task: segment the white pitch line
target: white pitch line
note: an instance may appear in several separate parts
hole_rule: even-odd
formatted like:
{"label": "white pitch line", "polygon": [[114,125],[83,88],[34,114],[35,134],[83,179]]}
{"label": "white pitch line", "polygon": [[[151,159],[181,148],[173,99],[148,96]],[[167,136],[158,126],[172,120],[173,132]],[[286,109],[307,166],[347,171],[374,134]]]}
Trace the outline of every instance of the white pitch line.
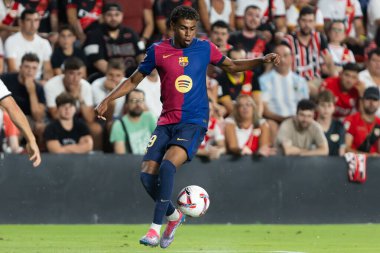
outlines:
{"label": "white pitch line", "polygon": [[[179,253],[200,253],[198,252],[206,253],[305,253],[307,252],[289,251],[264,251],[238,250],[198,250],[181,250],[179,251],[177,250],[174,252]],[[136,251],[136,253],[146,253],[146,251]]]}

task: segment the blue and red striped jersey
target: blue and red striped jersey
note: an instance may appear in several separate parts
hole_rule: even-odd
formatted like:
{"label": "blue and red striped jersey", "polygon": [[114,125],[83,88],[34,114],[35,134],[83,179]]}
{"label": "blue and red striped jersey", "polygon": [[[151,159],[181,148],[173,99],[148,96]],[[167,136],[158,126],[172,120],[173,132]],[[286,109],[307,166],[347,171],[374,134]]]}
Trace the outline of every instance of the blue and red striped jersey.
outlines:
{"label": "blue and red striped jersey", "polygon": [[163,125],[179,123],[190,123],[200,125],[207,128],[209,115],[208,101],[206,83],[206,73],[208,64],[218,65],[223,62],[225,58],[215,45],[208,41],[194,38],[191,44],[186,48],[176,48],[173,43],[172,39],[165,40],[154,44],[148,48],[145,58],[140,64],[138,70],[145,75],[150,74],[153,69],[157,68],[161,81],[161,100],[163,104],[163,109],[158,121],[158,125]]}

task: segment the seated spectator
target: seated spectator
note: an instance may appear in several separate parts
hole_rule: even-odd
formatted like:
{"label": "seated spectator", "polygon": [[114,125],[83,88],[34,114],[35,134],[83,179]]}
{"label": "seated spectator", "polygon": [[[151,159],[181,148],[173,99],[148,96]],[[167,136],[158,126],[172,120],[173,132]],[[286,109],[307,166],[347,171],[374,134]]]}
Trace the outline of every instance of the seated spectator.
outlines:
{"label": "seated spectator", "polygon": [[328,143],[321,126],[314,119],[316,106],[315,103],[310,100],[304,99],[299,102],[297,108],[296,116],[283,121],[279,129],[277,137],[276,144],[280,152],[287,156],[291,155],[308,156],[324,156],[329,154]]}
{"label": "seated spectator", "polygon": [[263,114],[264,118],[268,119],[268,123],[271,129],[272,143],[274,143],[277,133],[279,125],[286,119],[292,116],[296,115],[296,110],[298,102],[303,99],[309,98],[309,89],[306,80],[291,70],[292,62],[292,57],[290,49],[287,45],[277,45],[273,51],[281,56],[281,61],[279,65],[274,67],[272,70],[260,76],[259,81],[260,88],[262,92],[263,110]]}
{"label": "seated spectator", "polygon": [[333,94],[330,91],[326,90],[319,93],[318,98],[317,113],[317,121],[321,126],[324,132],[328,142],[329,150],[329,156],[343,156],[345,153],[345,130],[343,125],[341,121],[337,120],[332,117],[335,110],[334,106],[335,98]]}
{"label": "seated spectator", "polygon": [[52,49],[48,40],[44,39],[37,34],[40,23],[40,18],[39,13],[35,10],[27,9],[22,12],[20,19],[20,31],[10,36],[5,42],[5,50],[6,60],[9,72],[15,72],[19,70],[19,66],[21,66],[21,58],[27,53],[35,53],[39,59],[39,64],[35,79],[42,79],[45,81],[51,78],[53,74],[50,59],[52,53]]}
{"label": "seated spectator", "polygon": [[55,101],[56,97],[63,92],[67,92],[75,98],[77,102],[77,115],[80,115],[84,120],[89,128],[94,141],[94,150],[102,150],[102,127],[95,120],[94,104],[92,94],[91,86],[87,81],[82,78],[82,72],[81,70],[84,64],[81,60],[75,57],[72,57],[65,60],[64,65],[64,70],[63,74],[54,77],[45,84],[44,89],[49,115],[54,119],[58,119],[58,113]]}
{"label": "seated spectator", "polygon": [[[288,30],[289,33],[293,32],[296,30],[300,11],[303,7],[311,4],[312,0],[290,0],[294,2],[286,9],[286,22]],[[324,32],[324,22],[323,15],[320,9],[316,8],[316,21],[315,19],[316,25],[316,30],[319,32]]]}
{"label": "seated spectator", "polygon": [[162,103],[160,98],[161,96],[161,83],[160,78],[156,69],[155,69],[148,75],[139,83],[138,88],[144,92],[145,94],[145,103],[147,107],[148,112],[149,110],[157,119],[161,115],[162,107]]}
{"label": "seated spectator", "polygon": [[198,0],[198,6],[199,10],[200,20],[202,24],[202,27],[207,34],[211,34],[211,26],[214,22],[218,21],[222,21],[228,24],[231,30],[235,30],[235,1],[233,0],[212,1],[208,0]]}
{"label": "seated spectator", "polygon": [[126,71],[125,75],[128,77],[134,72],[137,67],[137,64],[143,59],[145,46],[143,42],[139,43],[140,40],[138,36],[132,29],[122,26],[123,14],[119,5],[115,3],[111,4],[107,4],[104,6],[102,15],[104,22],[100,25],[99,29],[93,30],[87,34],[87,38],[83,46],[86,57],[87,56],[89,63],[88,69],[89,79],[94,75],[104,75],[107,68],[108,61],[115,58],[123,60],[126,66]]}
{"label": "seated spectator", "polygon": [[335,98],[335,107],[334,118],[342,120],[347,116],[351,114],[355,113],[358,108],[359,103],[360,91],[365,90],[362,86],[364,85],[360,83],[358,78],[359,68],[355,63],[348,63],[343,66],[343,70],[340,73],[339,77],[330,77],[325,79],[321,86],[321,90],[327,90],[331,91]]}
{"label": "seated spectator", "polygon": [[[368,68],[364,70],[359,73],[359,80],[364,83],[365,88],[369,87],[373,87],[371,86],[378,87],[380,90],[380,48],[378,48],[371,50],[368,54],[368,58],[366,66]],[[377,113],[377,116],[380,116],[380,109]]]}
{"label": "seated spectator", "polygon": [[233,114],[234,118],[227,118],[225,123],[225,135],[227,151],[232,154],[237,155],[251,155],[253,154],[263,156],[268,156],[274,154],[274,150],[270,148],[270,135],[269,126],[264,122],[260,122],[256,105],[251,96],[247,95],[240,95],[236,100]]}
{"label": "seated spectator", "polygon": [[197,151],[197,155],[201,157],[205,157],[211,160],[219,159],[220,156],[226,152],[225,145],[225,139],[222,127],[221,128],[221,123],[218,119],[217,111],[215,111],[215,107],[212,101],[209,101],[210,115],[208,126],[208,130],[204,138]]}
{"label": "seated spectator", "polygon": [[0,109],[0,143],[2,144],[0,150],[2,150],[2,152],[9,153],[18,154],[22,152],[24,150],[20,145],[19,141],[20,133],[18,129],[14,124],[10,118],[10,116],[4,111]]}
{"label": "seated spectator", "polygon": [[12,94],[13,97],[16,102],[28,119],[32,129],[37,138],[37,143],[41,148],[43,145],[43,140],[42,136],[46,125],[45,122],[46,112],[46,102],[43,88],[39,83],[35,81],[35,77],[38,70],[39,62],[40,61],[37,55],[33,53],[26,53],[21,60],[21,64],[19,68],[19,72],[13,73],[9,73],[1,75],[0,78],[4,83]]}
{"label": "seated spectator", "polygon": [[233,46],[228,43],[230,28],[226,22],[220,20],[215,22],[211,25],[210,40],[211,42],[215,44],[222,53],[226,54],[228,50],[230,50]]}
{"label": "seated spectator", "polygon": [[110,138],[110,142],[113,143],[114,151],[117,154],[124,154],[128,153],[141,155],[145,153],[146,147],[153,132],[156,126],[156,119],[149,111],[145,111],[145,98],[144,94],[141,90],[135,89],[128,94],[126,100],[127,114],[122,117],[121,119],[114,122],[111,131]]}
{"label": "seated spectator", "polygon": [[342,70],[342,66],[348,63],[355,63],[355,58],[352,52],[352,51],[342,44],[345,40],[346,39],[345,30],[345,26],[343,21],[332,21],[328,30],[328,36],[329,42],[328,47],[331,54],[338,73]]}
{"label": "seated spectator", "polygon": [[[73,28],[67,25],[63,25],[65,26],[60,27],[58,37],[58,43],[55,47],[53,53],[51,57],[51,63],[53,70],[54,75],[58,75],[62,74],[63,64],[66,59],[70,57],[77,57],[83,61],[86,65],[87,60],[85,55],[82,49],[75,47],[76,36]],[[84,65],[83,70],[83,77],[85,78],[87,75],[86,67]]]}
{"label": "seated spectator", "polygon": [[[216,81],[218,82],[219,86],[218,102],[223,105],[226,109],[228,115],[232,113],[233,109],[233,103],[240,94],[246,94],[252,96],[254,91],[258,92],[260,87],[257,87],[257,82],[253,82],[253,77],[254,75],[252,71],[247,71],[235,73],[229,73],[222,71],[220,75],[216,77]],[[227,56],[233,60],[244,59],[246,58],[246,52],[242,49],[233,48],[228,51]],[[256,98],[255,103],[260,105],[260,98]],[[261,108],[260,106],[258,112],[261,113]],[[253,84],[256,84],[256,87],[253,87]],[[259,97],[258,95],[255,96]]]}
{"label": "seated spectator", "polygon": [[76,107],[76,98],[65,92],[56,97],[56,102],[58,119],[48,124],[44,133],[44,139],[45,139],[48,152],[59,154],[82,154],[89,153],[93,148],[93,141],[88,128],[85,123],[75,117]]}
{"label": "seated spectator", "polygon": [[[107,67],[106,76],[95,80],[91,85],[94,102],[95,105],[99,104],[106,96],[109,92],[113,90],[121,81],[125,80],[124,74],[125,68],[124,64],[121,60],[111,59]],[[111,120],[111,124],[113,119],[120,118],[123,114],[123,109],[125,102],[125,97],[121,97],[115,100],[114,100],[109,104],[107,112],[105,116],[107,120]]]}
{"label": "seated spectator", "polygon": [[327,41],[324,35],[315,31],[315,12],[314,8],[305,5],[300,12],[298,22],[299,30],[284,37],[284,43],[288,44],[292,52],[293,60],[293,71],[310,81],[316,84],[309,87],[311,96],[316,96],[318,93],[318,87],[321,81],[322,74],[332,76],[336,74],[335,66],[330,53],[328,51],[328,46]]}
{"label": "seated spectator", "polygon": [[380,118],[376,114],[380,104],[380,95],[378,87],[368,87],[364,92],[363,97],[361,101],[363,106],[363,110],[347,117],[344,121],[344,125],[346,130],[346,143],[347,151],[350,152],[363,153],[375,155],[380,155],[380,145],[379,141],[380,133]]}

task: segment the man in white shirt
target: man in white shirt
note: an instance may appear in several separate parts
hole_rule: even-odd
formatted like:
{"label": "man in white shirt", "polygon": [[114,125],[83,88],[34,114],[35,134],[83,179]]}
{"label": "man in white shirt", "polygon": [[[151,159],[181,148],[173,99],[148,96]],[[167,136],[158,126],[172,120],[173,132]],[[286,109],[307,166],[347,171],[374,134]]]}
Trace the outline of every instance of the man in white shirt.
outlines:
{"label": "man in white shirt", "polygon": [[36,10],[27,9],[22,12],[20,19],[20,32],[18,32],[9,37],[5,42],[5,50],[6,64],[7,62],[9,72],[17,72],[21,64],[21,60],[25,53],[34,53],[40,58],[39,68],[35,79],[41,79],[46,80],[50,79],[53,75],[50,59],[52,53],[52,49],[47,39],[44,39],[37,34],[40,23],[40,16]]}
{"label": "man in white shirt", "polygon": [[102,142],[103,138],[102,133],[103,131],[101,125],[95,121],[94,105],[91,86],[87,81],[82,78],[82,73],[81,68],[85,65],[79,58],[71,57],[64,61],[64,74],[56,76],[49,80],[44,86],[46,102],[50,116],[54,119],[58,119],[58,114],[55,100],[57,96],[64,92],[71,94],[77,101],[77,111],[87,124],[87,125],[94,140],[94,149],[98,150],[102,149]]}
{"label": "man in white shirt", "polygon": [[11,94],[2,81],[0,79],[0,105],[9,115],[16,126],[20,129],[24,136],[27,142],[26,149],[32,162],[34,167],[37,167],[41,162],[40,152],[36,142],[36,140],[33,134],[27,119],[15,101],[11,96]]}

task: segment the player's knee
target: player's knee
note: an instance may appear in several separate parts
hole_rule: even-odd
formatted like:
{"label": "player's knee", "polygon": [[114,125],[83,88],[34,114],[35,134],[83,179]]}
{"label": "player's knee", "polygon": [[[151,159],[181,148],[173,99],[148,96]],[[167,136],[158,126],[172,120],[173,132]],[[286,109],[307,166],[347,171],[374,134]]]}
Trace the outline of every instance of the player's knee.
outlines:
{"label": "player's knee", "polygon": [[146,173],[154,175],[157,175],[159,170],[159,164],[157,162],[153,161],[144,161],[141,166],[141,171],[142,173]]}

